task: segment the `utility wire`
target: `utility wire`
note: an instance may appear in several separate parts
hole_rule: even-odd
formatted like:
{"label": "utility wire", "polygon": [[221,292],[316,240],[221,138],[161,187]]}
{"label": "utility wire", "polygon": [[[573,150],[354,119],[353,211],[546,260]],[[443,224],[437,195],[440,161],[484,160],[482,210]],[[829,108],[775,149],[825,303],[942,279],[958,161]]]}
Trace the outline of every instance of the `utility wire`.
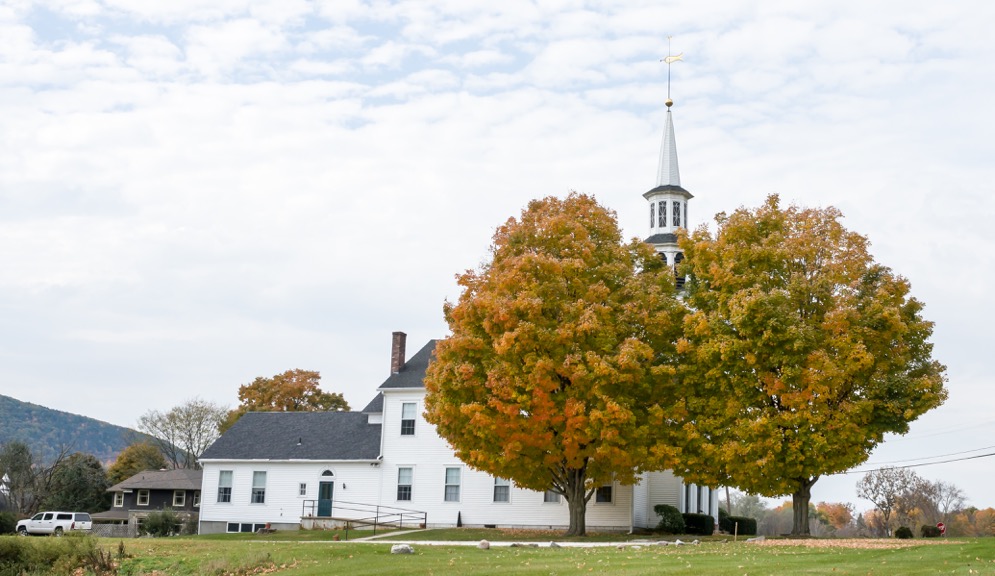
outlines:
{"label": "utility wire", "polygon": [[956,426],[945,430],[941,430],[922,434],[917,434],[909,436],[900,436],[888,439],[887,442],[899,442],[919,439],[950,434],[967,430],[995,424],[995,421],[988,421],[975,424],[971,424],[962,426]]}
{"label": "utility wire", "polygon": [[867,465],[876,466],[909,462],[916,462],[924,460],[929,460],[937,458],[943,458],[976,452],[984,450],[995,449],[995,446],[989,446],[976,449],[973,449],[957,452],[932,456],[913,458],[899,460],[879,462],[867,463]]}
{"label": "utility wire", "polygon": [[934,462],[930,462],[900,466],[858,470],[853,470],[837,473],[832,475],[855,474],[861,474],[871,472],[877,472],[887,468],[895,468],[904,469],[922,467],[926,466],[956,462],[983,458],[995,456],[995,452],[990,453]]}

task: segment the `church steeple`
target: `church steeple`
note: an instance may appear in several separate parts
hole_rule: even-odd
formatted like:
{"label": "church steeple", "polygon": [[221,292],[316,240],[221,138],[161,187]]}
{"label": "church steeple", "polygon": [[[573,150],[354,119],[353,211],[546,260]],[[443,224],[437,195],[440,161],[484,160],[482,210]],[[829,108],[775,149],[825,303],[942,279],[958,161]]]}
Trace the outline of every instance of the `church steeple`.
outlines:
{"label": "church steeple", "polygon": [[670,64],[681,60],[683,53],[676,55],[669,55],[662,60],[668,64],[668,97],[666,101],[666,116],[657,177],[656,187],[643,194],[650,207],[650,234],[646,242],[652,244],[661,255],[673,266],[683,258],[677,245],[677,230],[688,226],[688,201],[694,196],[681,186],[675,133],[672,113],[673,101],[670,97]]}
{"label": "church steeple", "polygon": [[673,101],[668,98],[666,118],[658,170],[657,182],[657,186],[675,186],[680,187],[680,178],[675,136],[671,108]]}

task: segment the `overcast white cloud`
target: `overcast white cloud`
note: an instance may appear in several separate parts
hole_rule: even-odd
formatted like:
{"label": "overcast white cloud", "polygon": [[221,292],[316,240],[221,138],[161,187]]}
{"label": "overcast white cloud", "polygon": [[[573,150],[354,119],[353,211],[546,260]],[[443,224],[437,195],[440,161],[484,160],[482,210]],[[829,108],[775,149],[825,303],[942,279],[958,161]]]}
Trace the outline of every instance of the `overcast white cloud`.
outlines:
{"label": "overcast white cloud", "polygon": [[[776,192],[791,203],[838,206],[852,228],[869,236],[877,259],[908,277],[935,325],[936,356],[949,366],[951,400],[874,453],[870,462],[888,462],[989,446],[995,430],[995,400],[985,363],[995,308],[989,295],[995,273],[995,244],[989,221],[995,212],[991,98],[995,95],[989,24],[995,19],[993,4],[787,2],[421,1],[12,0],[0,5],[0,268],[0,393],[127,426],[147,409],[168,407],[194,396],[234,405],[238,385],[292,368],[319,369],[326,389],[342,391],[355,409],[364,406],[387,373],[390,331],[408,331],[411,349],[446,333],[440,306],[459,295],[452,276],[485,260],[492,230],[536,197],[576,190],[594,194],[617,213],[628,236],[646,236],[642,193],[654,184],[666,91],[667,34],[686,59],[673,67],[674,110],[683,182],[695,196],[689,211],[694,224]],[[995,458],[918,469],[924,476],[956,482],[978,506],[995,506],[989,487]],[[853,476],[822,479],[815,487],[815,500],[855,500]]]}

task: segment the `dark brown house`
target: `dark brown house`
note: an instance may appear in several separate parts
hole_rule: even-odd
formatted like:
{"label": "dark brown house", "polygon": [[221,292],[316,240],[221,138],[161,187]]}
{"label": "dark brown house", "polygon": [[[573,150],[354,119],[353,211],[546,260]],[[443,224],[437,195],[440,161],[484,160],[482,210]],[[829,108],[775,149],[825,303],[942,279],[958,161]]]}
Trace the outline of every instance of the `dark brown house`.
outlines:
{"label": "dark brown house", "polygon": [[111,487],[107,491],[113,493],[111,510],[91,515],[96,523],[127,525],[129,535],[136,535],[143,519],[151,512],[171,508],[184,521],[197,518],[199,512],[202,472],[198,470],[184,469],[143,471]]}

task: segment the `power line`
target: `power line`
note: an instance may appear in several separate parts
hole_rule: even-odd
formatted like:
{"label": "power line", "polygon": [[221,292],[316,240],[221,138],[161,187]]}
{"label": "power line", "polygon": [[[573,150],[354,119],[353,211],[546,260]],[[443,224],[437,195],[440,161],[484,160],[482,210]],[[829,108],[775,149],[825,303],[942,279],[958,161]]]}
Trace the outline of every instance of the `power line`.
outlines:
{"label": "power line", "polygon": [[923,438],[927,438],[960,432],[967,430],[991,425],[995,424],[995,421],[988,421],[979,423],[953,427],[945,430],[941,430],[922,434],[918,434],[910,436],[899,436],[895,438],[891,438],[886,441],[890,442],[897,442],[913,440],[919,440]]}
{"label": "power line", "polygon": [[906,462],[915,462],[923,460],[929,460],[937,458],[943,458],[976,452],[983,450],[995,449],[995,446],[989,446],[980,448],[951,453],[925,457],[912,458],[900,460],[868,463],[867,465],[876,466],[901,463]]}
{"label": "power line", "polygon": [[995,456],[995,452],[990,453],[934,462],[930,462],[900,466],[888,467],[872,469],[858,470],[853,470],[837,473],[831,475],[853,474],[875,472],[881,471],[886,468],[895,468],[904,469],[922,467],[926,466],[956,462],[983,458]]}

